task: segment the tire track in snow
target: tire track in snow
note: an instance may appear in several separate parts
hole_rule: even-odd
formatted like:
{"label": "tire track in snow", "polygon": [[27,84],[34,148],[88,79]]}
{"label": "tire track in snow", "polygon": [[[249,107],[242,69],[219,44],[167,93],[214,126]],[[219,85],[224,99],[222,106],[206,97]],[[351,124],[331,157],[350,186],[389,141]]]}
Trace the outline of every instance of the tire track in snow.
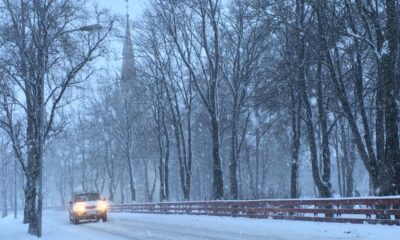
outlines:
{"label": "tire track in snow", "polygon": [[[266,236],[255,235],[242,233],[235,233],[224,231],[224,229],[220,229],[200,228],[195,226],[191,227],[185,226],[181,226],[178,224],[168,223],[166,224],[154,223],[147,221],[143,221],[135,219],[121,219],[114,215],[115,219],[110,215],[110,221],[103,224],[83,224],[84,227],[125,238],[134,240],[139,239],[150,239],[165,240],[174,239],[197,240],[251,240],[265,240]],[[269,236],[269,239],[279,240],[279,238]],[[105,227],[108,223],[109,225]]]}

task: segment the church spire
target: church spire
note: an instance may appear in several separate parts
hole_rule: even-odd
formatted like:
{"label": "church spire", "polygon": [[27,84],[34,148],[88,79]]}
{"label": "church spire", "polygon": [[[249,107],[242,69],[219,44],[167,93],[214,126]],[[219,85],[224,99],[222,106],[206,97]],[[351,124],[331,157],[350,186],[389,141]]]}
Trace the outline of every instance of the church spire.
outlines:
{"label": "church spire", "polygon": [[125,2],[126,6],[125,4],[126,10],[126,17],[128,21],[129,18],[129,4],[128,0],[125,0]]}
{"label": "church spire", "polygon": [[133,80],[135,73],[135,66],[133,47],[130,30],[130,24],[128,0],[125,0],[126,4],[126,23],[125,36],[123,50],[123,54],[122,52],[123,59],[121,77],[122,83],[128,82],[129,81],[133,81]]}

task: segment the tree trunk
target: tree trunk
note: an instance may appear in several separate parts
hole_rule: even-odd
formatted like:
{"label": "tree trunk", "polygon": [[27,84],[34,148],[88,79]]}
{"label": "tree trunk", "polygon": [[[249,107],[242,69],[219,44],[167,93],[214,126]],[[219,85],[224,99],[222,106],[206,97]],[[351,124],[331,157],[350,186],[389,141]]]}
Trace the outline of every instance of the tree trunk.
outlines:
{"label": "tree trunk", "polygon": [[18,180],[17,176],[18,174],[17,161],[15,158],[14,165],[14,218],[17,219],[18,203],[17,205],[18,200],[17,202],[18,191],[17,193]]}
{"label": "tree trunk", "polygon": [[[162,129],[161,122],[161,115],[160,111],[162,111],[160,106],[157,105],[154,114],[157,126],[157,138],[159,153],[159,164],[158,168],[160,177],[160,188],[159,190],[160,202],[163,202],[166,197],[165,188],[164,163],[165,165],[164,158],[164,145]],[[160,102],[157,103],[160,104]]]}
{"label": "tree trunk", "polygon": [[28,224],[29,222],[28,232],[31,234],[36,235],[37,231],[37,227],[38,221],[36,213],[37,212],[36,197],[37,193],[36,184],[36,179],[31,175],[27,180],[26,194],[25,205],[26,208],[29,221]]}
{"label": "tree trunk", "polygon": [[219,127],[218,118],[215,112],[211,112],[211,123],[212,145],[213,167],[213,199],[215,200],[219,200],[223,198],[224,196],[224,189],[222,171],[222,165],[220,155],[220,146]]}
{"label": "tree trunk", "polygon": [[113,184],[114,186],[113,180],[110,180],[109,185],[108,183],[109,197],[109,201],[113,202],[114,198],[114,193]]}
{"label": "tree trunk", "polygon": [[120,203],[123,204],[124,204],[125,199],[124,190],[125,190],[124,187],[125,183],[124,178],[124,170],[121,175],[120,184]]}
{"label": "tree trunk", "polygon": [[152,184],[152,185],[149,195],[149,202],[153,202],[154,198],[155,188],[156,190],[157,175],[157,171],[156,160],[154,157],[153,161],[154,177]]}
{"label": "tree trunk", "polygon": [[292,126],[292,147],[291,155],[292,159],[291,164],[290,190],[291,188],[290,194],[291,198],[299,198],[298,185],[298,168],[299,166],[298,161],[300,145],[301,125],[300,110],[301,112],[301,100],[299,101],[298,97],[294,93],[294,85],[291,88],[291,96],[292,104],[291,108]]}
{"label": "tree trunk", "polygon": [[231,122],[232,127],[231,140],[230,165],[229,163],[230,177],[230,190],[231,198],[235,200],[239,199],[238,198],[238,190],[237,169],[237,156],[238,148],[237,150],[238,145],[237,134],[237,126],[238,122],[239,114],[237,110],[237,100],[235,97],[234,101],[232,113],[233,114],[232,119],[232,124]]}
{"label": "tree trunk", "polygon": [[2,209],[2,218],[3,218],[7,217],[8,213],[7,196],[8,195],[7,188],[7,166],[5,152],[4,150],[5,146],[2,138],[2,144],[1,146],[2,150],[0,158],[1,160],[1,167],[2,179],[1,177],[2,184],[1,182],[2,188],[2,199],[1,199],[3,204]]}
{"label": "tree trunk", "polygon": [[148,165],[146,161],[147,160],[142,159],[144,170],[144,188],[145,202],[149,202],[150,198],[149,180],[148,171]]}
{"label": "tree trunk", "polygon": [[345,196],[348,197],[352,197],[355,195],[354,192],[354,183],[353,174],[356,158],[355,152],[354,151],[355,149],[354,142],[351,142],[350,144],[350,148],[348,160],[349,160],[347,165],[346,166],[346,187]]}
{"label": "tree trunk", "polygon": [[[290,110],[292,121],[292,135],[291,158],[291,166],[290,189],[290,194],[291,198],[299,198],[298,185],[298,161],[300,144],[301,130],[301,119],[302,97],[301,93],[297,93],[297,88],[300,87],[300,81],[303,77],[304,66],[299,69],[299,72],[296,78],[290,82],[290,88],[291,106]],[[299,27],[296,32],[296,40],[302,45],[297,48],[298,59],[294,63],[304,65],[304,40],[301,37],[301,32],[303,27],[304,21],[304,1],[300,0],[296,0],[296,8],[295,6],[296,20],[297,24]]]}
{"label": "tree trunk", "polygon": [[260,177],[260,146],[261,136],[259,127],[257,125],[256,132],[256,140],[255,159],[255,191],[256,189],[255,196],[256,198],[260,198],[260,183],[259,185]]}
{"label": "tree trunk", "polygon": [[320,191],[322,197],[332,197],[331,183],[330,179],[331,175],[331,164],[329,144],[329,138],[328,125],[326,117],[324,102],[325,102],[323,96],[324,96],[322,82],[321,73],[322,67],[321,62],[318,62],[317,71],[317,101],[319,117],[320,129],[322,137],[322,179],[324,187],[322,191]]}
{"label": "tree trunk", "polygon": [[128,168],[129,174],[128,172],[129,178],[130,189],[131,195],[131,201],[136,201],[136,186],[133,173],[133,168],[131,160],[129,154],[130,156],[129,152],[127,157],[128,163]]}
{"label": "tree trunk", "polygon": [[395,0],[386,0],[387,26],[387,38],[389,51],[383,55],[382,59],[383,65],[382,69],[384,92],[384,107],[385,131],[385,174],[385,178],[390,178],[389,182],[381,187],[381,195],[396,195],[400,194],[400,149],[399,142],[398,109],[397,96],[395,95],[397,87],[397,83],[395,77],[398,41],[398,18],[396,9],[397,7]]}
{"label": "tree trunk", "polygon": [[192,82],[190,78],[189,93],[189,101],[187,105],[187,130],[188,138],[187,142],[188,150],[187,163],[188,171],[186,172],[187,176],[186,178],[187,182],[186,183],[188,187],[188,191],[187,195],[190,196],[191,187],[192,183],[192,164],[193,158],[192,139],[192,125],[191,121],[192,109],[192,88],[191,86]]}
{"label": "tree trunk", "polygon": [[[308,98],[308,94],[305,91],[305,89],[302,90],[303,98],[303,102],[305,107],[306,113],[307,137],[310,149],[311,160],[312,174],[314,182],[318,190],[319,196],[320,197],[330,197],[331,193],[329,187],[322,180],[319,172],[317,148],[316,140],[314,135],[315,131],[312,114],[311,105]],[[304,88],[306,87],[301,87]]]}
{"label": "tree trunk", "polygon": [[165,139],[165,153],[164,172],[164,180],[165,196],[165,200],[168,201],[169,199],[169,166],[170,148],[170,141],[167,127],[166,126],[165,115],[163,111],[162,113],[162,122],[164,131]]}
{"label": "tree trunk", "polygon": [[336,127],[336,132],[335,136],[334,145],[336,157],[337,175],[338,185],[340,196],[343,197],[344,195],[344,190],[345,192],[343,185],[344,187],[345,183],[343,183],[344,179],[343,174],[344,176],[342,169],[343,163],[342,159],[344,159],[344,154],[345,156],[344,152],[342,157],[339,151],[339,145],[340,143],[338,130]]}
{"label": "tree trunk", "polygon": [[[252,170],[251,158],[250,153],[250,148],[246,138],[244,145],[245,143],[244,150],[244,157],[247,164],[248,175],[247,173],[248,182],[247,180],[249,186],[251,198],[255,199],[256,197],[256,192],[254,178],[254,174]],[[244,194],[249,194],[248,192]]]}

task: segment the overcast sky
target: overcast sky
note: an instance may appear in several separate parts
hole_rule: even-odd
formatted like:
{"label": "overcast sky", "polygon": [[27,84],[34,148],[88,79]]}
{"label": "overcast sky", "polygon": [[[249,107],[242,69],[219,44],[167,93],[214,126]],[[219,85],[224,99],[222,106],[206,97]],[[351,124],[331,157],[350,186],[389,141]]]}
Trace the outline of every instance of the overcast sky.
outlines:
{"label": "overcast sky", "polygon": [[[111,10],[111,14],[115,14],[125,16],[127,11],[126,6],[126,0],[90,0],[94,3],[97,3],[100,8],[106,8]],[[114,48],[114,55],[108,59],[108,65],[112,65],[115,70],[120,68],[122,64],[121,59],[122,61],[122,55],[123,39],[114,39],[110,47]],[[140,19],[141,15],[144,10],[147,0],[128,0],[128,12],[130,16],[130,20],[136,21]],[[115,23],[115,27],[121,28],[123,35],[125,32],[125,22],[121,23]],[[134,29],[131,29],[131,33],[134,37],[135,33]],[[126,19],[122,18],[124,20]]]}
{"label": "overcast sky", "polygon": [[[100,7],[108,8],[113,12],[111,13],[121,14],[125,14],[126,12],[126,4],[125,0],[91,0],[99,4]],[[129,0],[128,3],[129,9],[129,13],[132,20],[137,20],[144,8],[146,0]]]}

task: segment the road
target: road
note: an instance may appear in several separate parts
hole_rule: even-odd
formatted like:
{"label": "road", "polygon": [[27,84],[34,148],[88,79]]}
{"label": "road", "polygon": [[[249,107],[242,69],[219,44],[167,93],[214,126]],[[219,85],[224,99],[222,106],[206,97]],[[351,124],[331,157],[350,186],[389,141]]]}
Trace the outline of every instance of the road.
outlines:
{"label": "road", "polygon": [[[287,240],[301,239],[305,240],[354,239],[396,239],[400,234],[400,226],[378,226],[365,224],[361,225],[349,224],[325,223],[301,222],[278,220],[267,220],[223,217],[199,216],[167,215],[138,214],[124,213],[109,213],[109,222],[88,222],[77,225],[69,224],[67,212],[57,211],[46,211],[44,215],[44,228],[43,239],[72,240],[176,240]],[[37,239],[26,234],[26,226],[10,217],[0,221],[0,239],[26,240]]]}

